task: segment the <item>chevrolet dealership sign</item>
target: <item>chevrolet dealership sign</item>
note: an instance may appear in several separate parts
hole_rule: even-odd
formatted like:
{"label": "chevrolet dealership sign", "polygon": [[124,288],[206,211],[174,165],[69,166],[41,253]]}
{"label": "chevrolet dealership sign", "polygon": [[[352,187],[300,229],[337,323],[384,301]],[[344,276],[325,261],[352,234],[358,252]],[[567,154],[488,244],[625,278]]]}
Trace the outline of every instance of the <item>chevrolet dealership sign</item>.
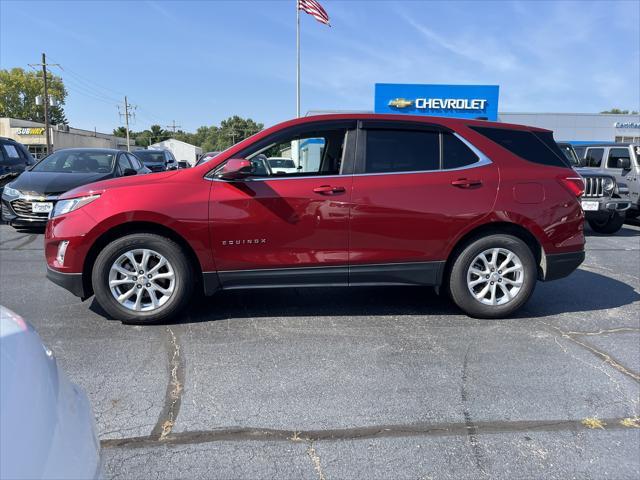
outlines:
{"label": "chevrolet dealership sign", "polygon": [[497,121],[499,87],[482,85],[445,85],[423,84],[375,84],[375,113],[397,113],[465,118],[479,118]]}

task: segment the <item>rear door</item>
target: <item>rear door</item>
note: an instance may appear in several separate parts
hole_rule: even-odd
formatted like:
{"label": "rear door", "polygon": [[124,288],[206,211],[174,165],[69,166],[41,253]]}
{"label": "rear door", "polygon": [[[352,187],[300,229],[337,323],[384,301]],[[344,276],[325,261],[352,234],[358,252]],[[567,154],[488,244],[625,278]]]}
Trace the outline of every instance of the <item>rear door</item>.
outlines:
{"label": "rear door", "polygon": [[380,282],[406,284],[438,284],[449,244],[461,230],[490,212],[496,197],[498,178],[497,167],[486,157],[463,138],[448,130],[389,122],[362,122],[358,142],[358,158],[354,177],[350,226],[350,284],[366,284]]}
{"label": "rear door", "polygon": [[[324,122],[320,124],[298,126],[275,134],[236,155],[252,161],[254,175],[241,181],[225,181],[216,176],[223,164],[207,176],[213,181],[210,203],[210,229],[213,252],[219,277],[225,288],[256,286],[330,284],[346,286],[348,277],[348,226],[352,175],[355,122]],[[269,157],[288,158],[296,165],[297,173],[274,173],[269,166]]]}

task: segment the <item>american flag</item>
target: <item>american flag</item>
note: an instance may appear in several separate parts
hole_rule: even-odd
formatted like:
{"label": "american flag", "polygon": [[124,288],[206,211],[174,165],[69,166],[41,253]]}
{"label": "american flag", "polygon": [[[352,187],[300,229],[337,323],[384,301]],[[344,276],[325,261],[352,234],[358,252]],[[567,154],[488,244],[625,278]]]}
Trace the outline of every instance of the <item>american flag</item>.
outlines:
{"label": "american flag", "polygon": [[312,15],[315,19],[322,23],[330,26],[329,20],[329,16],[321,5],[315,0],[298,0],[298,9],[303,11],[308,14]]}

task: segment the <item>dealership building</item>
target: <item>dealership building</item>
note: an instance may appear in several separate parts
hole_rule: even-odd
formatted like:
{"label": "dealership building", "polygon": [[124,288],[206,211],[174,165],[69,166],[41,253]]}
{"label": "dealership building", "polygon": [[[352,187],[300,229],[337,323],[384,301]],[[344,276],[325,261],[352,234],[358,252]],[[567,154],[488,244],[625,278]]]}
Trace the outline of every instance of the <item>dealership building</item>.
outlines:
{"label": "dealership building", "polygon": [[[605,142],[640,143],[640,114],[562,113],[502,112],[499,107],[499,85],[450,85],[428,84],[397,84],[377,83],[375,87],[374,106],[374,113],[419,115],[479,119],[534,126],[552,130],[557,141],[566,141],[576,143],[600,143]],[[308,114],[329,113],[327,112],[313,111]]]}
{"label": "dealership building", "polygon": [[[121,137],[89,130],[78,129],[61,124],[50,126],[50,136],[54,151],[64,148],[80,147],[103,148],[111,148],[123,150],[127,150],[126,139]],[[45,124],[36,122],[5,117],[0,119],[0,137],[7,137],[25,145],[34,157],[41,158],[46,152]],[[131,144],[135,144],[132,139]]]}

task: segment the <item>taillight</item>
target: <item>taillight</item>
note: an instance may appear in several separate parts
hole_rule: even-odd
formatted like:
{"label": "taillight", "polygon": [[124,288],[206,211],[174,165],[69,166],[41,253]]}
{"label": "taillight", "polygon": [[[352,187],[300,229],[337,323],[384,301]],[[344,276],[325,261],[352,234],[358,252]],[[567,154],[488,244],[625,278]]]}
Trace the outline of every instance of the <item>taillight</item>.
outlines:
{"label": "taillight", "polygon": [[583,179],[579,176],[575,174],[571,174],[567,175],[563,175],[558,177],[557,178],[560,184],[564,187],[572,194],[576,197],[579,197],[583,195],[585,189],[585,185]]}

